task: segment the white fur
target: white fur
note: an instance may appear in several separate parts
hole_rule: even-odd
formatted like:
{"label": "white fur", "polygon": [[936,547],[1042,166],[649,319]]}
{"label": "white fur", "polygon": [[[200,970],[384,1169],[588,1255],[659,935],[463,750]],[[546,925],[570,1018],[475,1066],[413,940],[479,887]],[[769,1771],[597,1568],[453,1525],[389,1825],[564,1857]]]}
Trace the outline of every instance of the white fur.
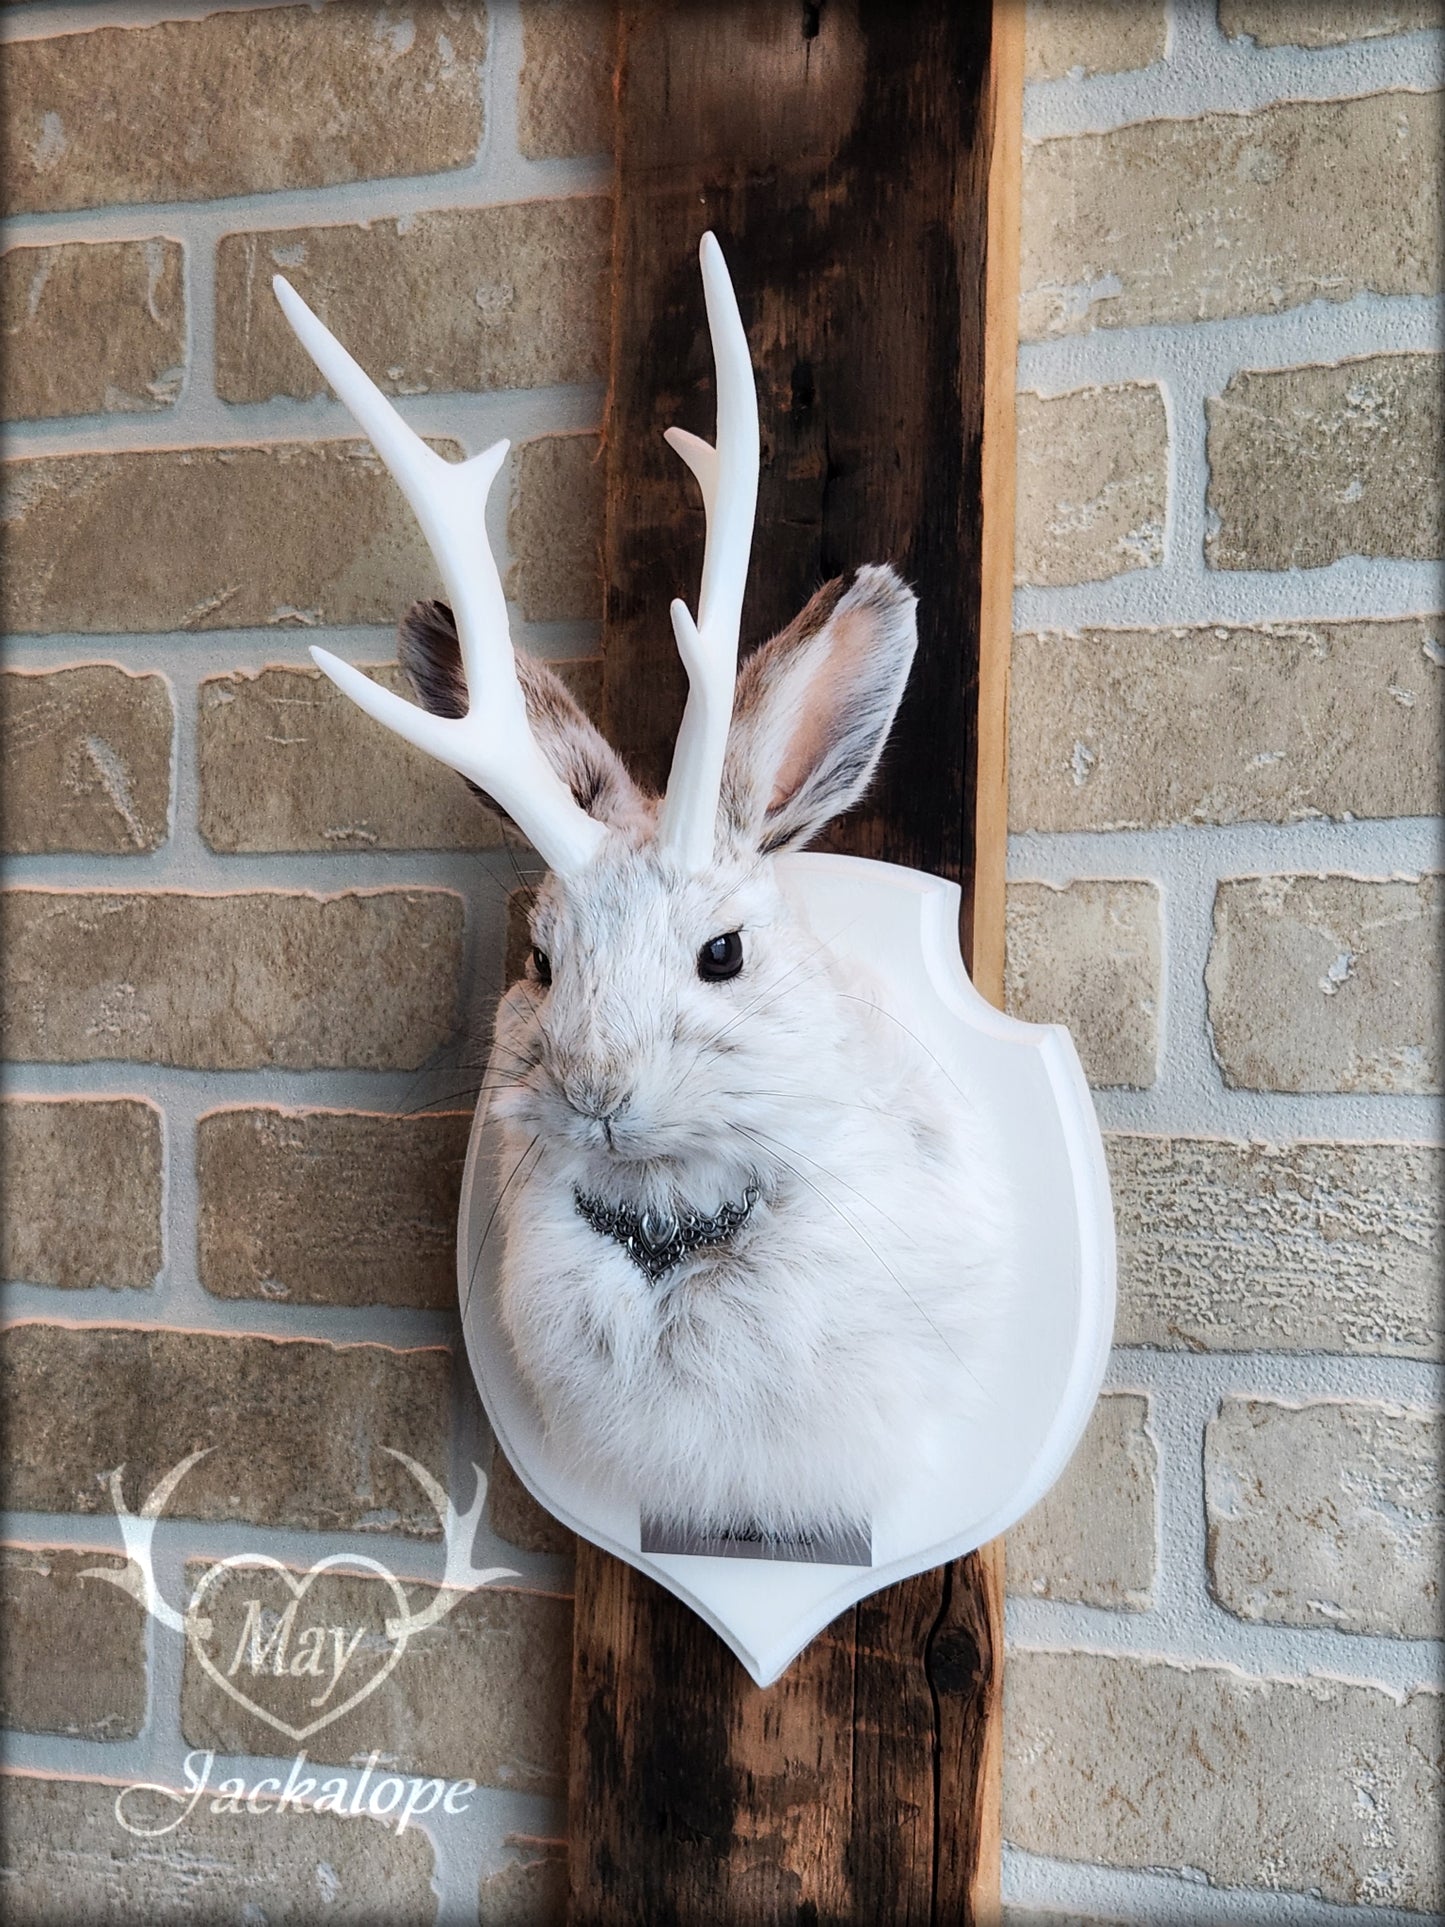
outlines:
{"label": "white fur", "polygon": [[[646,1515],[712,1526],[755,1524],[777,1533],[872,1518],[963,1414],[989,1396],[993,1321],[1002,1294],[1009,1229],[1006,1181],[960,1094],[873,987],[823,948],[788,906],[756,834],[722,820],[716,866],[703,877],[680,875],[654,842],[655,806],[630,787],[601,854],[583,875],[545,884],[533,913],[533,939],[552,961],[550,989],[531,976],[508,991],[498,1013],[490,1105],[503,1124],[501,1305],[505,1325],[556,1446],[583,1474],[637,1499]],[[575,1190],[638,1208],[662,1204],[712,1212],[756,1184],[762,1195],[749,1221],[727,1249],[698,1252],[655,1283],[575,1211]],[[898,695],[844,688],[823,733],[835,752],[850,728],[886,735]],[[742,931],[745,969],[725,984],[699,979],[696,954],[714,934]],[[912,599],[887,571],[860,571],[859,588],[908,620],[902,674],[911,655]],[[741,755],[777,757],[779,726],[754,712],[735,727]],[[791,669],[774,679],[794,707],[807,695]],[[867,599],[850,591],[825,627],[835,629]],[[877,750],[851,778],[855,795],[869,776]]]}

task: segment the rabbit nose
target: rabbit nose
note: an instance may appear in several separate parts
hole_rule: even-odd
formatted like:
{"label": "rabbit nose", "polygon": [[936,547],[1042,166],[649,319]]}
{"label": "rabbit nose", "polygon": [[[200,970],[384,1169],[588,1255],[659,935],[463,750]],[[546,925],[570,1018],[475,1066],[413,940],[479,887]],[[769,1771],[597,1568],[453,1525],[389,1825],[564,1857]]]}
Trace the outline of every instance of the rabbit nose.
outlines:
{"label": "rabbit nose", "polygon": [[629,1103],[629,1095],[617,1085],[603,1080],[573,1077],[563,1080],[562,1089],[569,1106],[581,1116],[596,1121],[611,1122]]}

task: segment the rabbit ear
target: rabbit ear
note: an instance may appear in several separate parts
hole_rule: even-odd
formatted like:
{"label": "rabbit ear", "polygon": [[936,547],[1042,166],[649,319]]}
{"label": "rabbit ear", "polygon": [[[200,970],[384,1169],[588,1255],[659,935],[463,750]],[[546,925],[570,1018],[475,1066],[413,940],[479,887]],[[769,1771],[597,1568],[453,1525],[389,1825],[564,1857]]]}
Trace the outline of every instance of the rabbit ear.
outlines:
{"label": "rabbit ear", "polygon": [[803,843],[861,796],[873,774],[900,701],[916,647],[915,596],[889,566],[869,566],[821,588],[791,625],[748,658],[739,674],[721,791],[724,828],[765,854]]}
{"label": "rabbit ear", "polygon": [[[639,813],[645,802],[617,755],[585,715],[558,676],[538,660],[519,649],[514,652],[517,678],[523,695],[530,729],[541,753],[584,811],[603,822],[617,824]],[[399,658],[423,707],[435,715],[454,719],[468,714],[469,701],[457,631],[450,607],[444,601],[428,600],[415,603],[399,625]]]}

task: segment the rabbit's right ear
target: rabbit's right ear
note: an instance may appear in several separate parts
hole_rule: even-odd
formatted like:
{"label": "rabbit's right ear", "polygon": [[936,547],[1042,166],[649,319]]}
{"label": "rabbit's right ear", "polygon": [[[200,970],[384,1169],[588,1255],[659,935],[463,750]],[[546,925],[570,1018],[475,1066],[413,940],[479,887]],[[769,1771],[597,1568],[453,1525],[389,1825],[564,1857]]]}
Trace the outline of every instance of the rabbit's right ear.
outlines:
{"label": "rabbit's right ear", "polygon": [[790,626],[748,658],[740,671],[723,775],[721,805],[723,830],[765,854],[804,843],[862,795],[872,777],[899,704],[916,649],[915,597],[890,566],[869,566],[820,589]]}
{"label": "rabbit's right ear", "polygon": [[[515,665],[531,731],[539,749],[583,810],[600,822],[619,824],[645,810],[645,802],[619,758],[587,717],[555,672],[522,650],[516,650]],[[451,719],[467,715],[469,700],[457,630],[451,609],[444,601],[429,600],[417,602],[400,621],[397,654],[422,706],[433,714]]]}

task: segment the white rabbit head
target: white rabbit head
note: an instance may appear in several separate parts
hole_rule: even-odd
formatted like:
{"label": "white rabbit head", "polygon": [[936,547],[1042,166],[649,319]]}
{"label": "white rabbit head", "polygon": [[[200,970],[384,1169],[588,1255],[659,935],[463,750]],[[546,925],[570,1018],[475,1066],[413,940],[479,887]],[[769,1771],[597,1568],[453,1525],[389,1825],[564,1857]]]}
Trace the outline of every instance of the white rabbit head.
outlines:
{"label": "white rabbit head", "polygon": [[[554,673],[519,653],[517,667],[534,739],[575,800],[608,831],[594,858],[578,873],[548,878],[531,909],[533,952],[525,980],[509,995],[511,1066],[504,1065],[496,1109],[572,1152],[582,1179],[613,1195],[655,1196],[671,1190],[733,1196],[759,1167],[764,1142],[786,1126],[822,1049],[837,1041],[826,958],[790,910],[773,873],[772,856],[804,843],[861,796],[874,771],[903,691],[915,647],[914,597],[889,567],[867,567],[823,587],[788,628],[749,657],[739,674],[720,787],[712,864],[692,873],[659,835],[659,799],[642,792]],[[465,714],[467,699],[459,642],[446,605],[418,604],[401,624],[401,659],[424,706],[443,718]],[[515,1021],[529,1016],[525,1041]]]}

